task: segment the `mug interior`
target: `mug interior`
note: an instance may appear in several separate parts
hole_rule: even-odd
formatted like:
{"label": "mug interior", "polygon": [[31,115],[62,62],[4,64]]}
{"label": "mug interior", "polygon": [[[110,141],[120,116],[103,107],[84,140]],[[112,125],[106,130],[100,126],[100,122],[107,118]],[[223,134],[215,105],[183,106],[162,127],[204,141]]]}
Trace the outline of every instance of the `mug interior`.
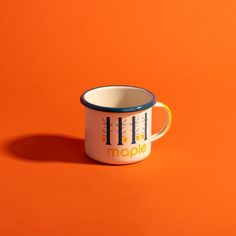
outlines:
{"label": "mug interior", "polygon": [[116,85],[114,86],[109,86],[99,87],[92,89],[88,91],[83,94],[83,98],[87,103],[95,105],[95,106],[113,108],[123,108],[136,107],[151,103],[152,103],[155,98],[154,97],[153,93],[145,89],[139,88],[137,87]]}

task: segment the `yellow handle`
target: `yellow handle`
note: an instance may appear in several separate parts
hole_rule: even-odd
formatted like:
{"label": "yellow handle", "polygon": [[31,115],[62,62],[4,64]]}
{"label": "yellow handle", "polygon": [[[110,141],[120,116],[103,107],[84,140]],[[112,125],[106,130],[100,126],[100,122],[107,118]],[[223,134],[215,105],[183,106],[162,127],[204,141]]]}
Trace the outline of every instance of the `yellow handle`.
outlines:
{"label": "yellow handle", "polygon": [[153,106],[155,107],[164,108],[166,112],[167,116],[166,121],[164,126],[159,132],[152,135],[151,137],[151,141],[154,141],[162,137],[167,133],[171,126],[172,120],[172,116],[170,108],[166,105],[160,102],[155,102],[157,103]]}

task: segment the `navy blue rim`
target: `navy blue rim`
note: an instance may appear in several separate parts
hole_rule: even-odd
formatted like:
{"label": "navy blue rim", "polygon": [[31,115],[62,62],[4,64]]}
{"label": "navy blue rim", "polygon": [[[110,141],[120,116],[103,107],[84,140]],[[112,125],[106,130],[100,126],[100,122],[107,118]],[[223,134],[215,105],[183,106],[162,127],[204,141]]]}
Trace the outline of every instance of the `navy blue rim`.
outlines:
{"label": "navy blue rim", "polygon": [[[125,113],[126,112],[134,112],[147,109],[151,107],[156,103],[156,99],[154,94],[150,91],[142,88],[140,87],[125,85],[108,85],[106,86],[101,86],[95,87],[91,89],[85,91],[80,97],[80,102],[85,106],[91,109],[100,111],[109,112]],[[127,107],[117,108],[101,106],[88,102],[85,98],[86,93],[99,88],[105,88],[108,87],[126,87],[140,89],[149,93],[152,95],[152,99],[147,103],[138,105],[139,106]]]}

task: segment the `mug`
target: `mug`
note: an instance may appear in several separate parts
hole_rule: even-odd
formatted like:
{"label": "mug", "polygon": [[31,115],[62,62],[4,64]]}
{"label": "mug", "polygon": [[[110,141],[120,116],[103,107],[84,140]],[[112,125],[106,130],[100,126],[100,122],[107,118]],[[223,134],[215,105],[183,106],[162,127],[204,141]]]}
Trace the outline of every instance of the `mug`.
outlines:
{"label": "mug", "polygon": [[[85,151],[88,156],[97,161],[110,164],[128,164],[138,162],[148,157],[151,152],[151,143],[165,135],[171,126],[172,118],[171,112],[169,108],[161,102],[157,102],[154,94],[146,89],[132,86],[122,85],[112,85],[106,86],[96,87],[86,91],[81,95],[80,100],[85,107]],[[166,110],[166,120],[163,128],[158,133],[152,134],[152,107],[158,107]]]}

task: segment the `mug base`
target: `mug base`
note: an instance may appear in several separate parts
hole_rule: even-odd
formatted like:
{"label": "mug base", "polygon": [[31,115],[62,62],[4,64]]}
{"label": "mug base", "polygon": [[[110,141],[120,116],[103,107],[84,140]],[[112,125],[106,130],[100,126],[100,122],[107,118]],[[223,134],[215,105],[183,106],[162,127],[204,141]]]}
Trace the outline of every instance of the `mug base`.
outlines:
{"label": "mug base", "polygon": [[125,160],[127,161],[107,160],[103,160],[93,157],[87,153],[87,156],[91,159],[100,163],[111,165],[128,165],[137,163],[142,161],[146,159],[150,154],[150,153],[146,156],[135,160],[129,161]]}

